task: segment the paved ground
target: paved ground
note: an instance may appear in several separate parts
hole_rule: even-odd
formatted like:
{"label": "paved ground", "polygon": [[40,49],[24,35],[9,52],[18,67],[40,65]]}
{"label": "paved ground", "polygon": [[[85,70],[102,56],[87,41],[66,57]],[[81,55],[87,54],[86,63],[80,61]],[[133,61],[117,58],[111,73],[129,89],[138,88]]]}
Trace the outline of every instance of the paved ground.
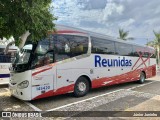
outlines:
{"label": "paved ground", "polygon": [[[123,117],[128,115],[129,114],[135,114],[129,111],[155,111],[156,115],[156,111],[160,111],[160,73],[159,71],[157,76],[149,79],[143,84],[139,84],[134,82],[117,85],[92,90],[87,96],[79,98],[75,98],[72,94],[69,94],[52,97],[47,98],[33,101],[29,102],[25,102],[17,99],[11,96],[6,85],[2,86],[0,86],[0,111],[44,111],[46,112],[41,115],[47,116],[55,114],[55,113],[49,111],[62,111],[57,114],[61,116],[65,114],[68,114],[74,117],[65,117],[63,118],[58,116],[54,118],[62,119],[94,119],[98,119],[98,117],[92,117],[95,116],[104,116],[100,118],[102,119],[113,119],[129,119],[128,117]],[[130,119],[144,119],[143,117],[130,117]],[[117,117],[107,117],[108,115],[112,116],[119,116]],[[152,119],[153,119],[153,118],[149,117],[145,118],[146,119]],[[155,116],[154,119],[156,119],[160,119],[160,118],[156,117]],[[87,112],[78,112],[80,111],[89,111]],[[86,116],[93,116],[91,117],[84,117]],[[66,112],[68,111],[73,111],[71,112]],[[160,115],[160,112],[157,114]],[[82,117],[77,117],[77,116],[81,116]],[[15,119],[17,118],[13,118],[11,119]]]}

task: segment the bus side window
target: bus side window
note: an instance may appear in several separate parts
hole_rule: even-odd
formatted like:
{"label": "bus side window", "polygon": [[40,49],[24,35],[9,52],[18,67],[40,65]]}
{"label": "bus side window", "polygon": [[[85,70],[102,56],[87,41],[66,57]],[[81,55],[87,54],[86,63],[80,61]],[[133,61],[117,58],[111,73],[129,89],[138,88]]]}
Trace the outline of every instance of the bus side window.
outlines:
{"label": "bus side window", "polygon": [[47,52],[44,58],[44,65],[46,65],[54,62],[54,55],[53,57],[54,51],[52,50],[48,52]]}
{"label": "bus side window", "polygon": [[84,54],[86,54],[88,51],[88,37],[83,36],[71,35],[57,35],[57,39],[53,42],[55,42],[55,59],[57,62],[63,60],[77,56]]}
{"label": "bus side window", "polygon": [[116,52],[118,55],[127,56],[131,56],[133,54],[132,45],[127,44],[123,43],[116,42],[115,44],[116,48]]}
{"label": "bus side window", "polygon": [[150,49],[150,54],[151,54],[150,58],[156,58],[156,52],[158,52],[152,49]]}
{"label": "bus side window", "polygon": [[148,58],[149,56],[149,49],[146,47],[144,47],[144,52],[142,53],[142,57]]}
{"label": "bus side window", "polygon": [[2,63],[2,55],[0,55],[0,63]]}
{"label": "bus side window", "polygon": [[3,63],[10,63],[11,61],[11,57],[8,55],[0,55],[0,62]]}
{"label": "bus side window", "polygon": [[145,50],[144,47],[136,46],[134,44],[133,49],[133,56],[138,57],[140,57],[141,54],[143,57],[148,55],[146,54],[148,53],[144,53]]}
{"label": "bus side window", "polygon": [[[35,61],[31,64],[34,64],[31,66],[36,68],[39,67],[46,65],[47,65],[54,62],[53,57],[53,52],[48,52],[44,55],[39,56],[41,55],[37,55],[36,59],[33,60]],[[39,58],[38,59],[38,57],[39,57]]]}
{"label": "bus side window", "polygon": [[46,65],[50,64],[50,57],[49,56],[45,56],[44,59],[44,65]]}
{"label": "bus side window", "polygon": [[134,46],[133,47],[133,56],[138,57],[139,57],[138,52],[138,47]]}
{"label": "bus side window", "polygon": [[91,37],[92,41],[91,40],[92,44],[92,51],[91,49],[92,53],[101,54],[115,54],[115,49],[114,42],[109,40],[99,38]]}

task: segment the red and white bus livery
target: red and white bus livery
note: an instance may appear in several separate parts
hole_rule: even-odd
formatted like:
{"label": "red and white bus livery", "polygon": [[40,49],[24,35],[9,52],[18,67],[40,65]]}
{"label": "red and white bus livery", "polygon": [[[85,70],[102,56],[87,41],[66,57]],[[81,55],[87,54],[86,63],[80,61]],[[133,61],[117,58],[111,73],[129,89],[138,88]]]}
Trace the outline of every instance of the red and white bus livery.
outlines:
{"label": "red and white bus livery", "polygon": [[36,43],[31,42],[31,38],[29,36],[22,50],[18,54],[12,66],[9,87],[12,95],[20,99],[25,100],[33,100],[41,98],[63,94],[73,92],[75,96],[80,97],[86,95],[92,88],[96,88],[106,86],[133,81],[137,81],[142,84],[145,80],[145,79],[156,75],[156,61],[154,53],[154,49],[136,44],[120,40],[104,35],[86,31],[69,27],[63,26],[57,26],[57,32],[49,33],[47,38],[43,39]]}

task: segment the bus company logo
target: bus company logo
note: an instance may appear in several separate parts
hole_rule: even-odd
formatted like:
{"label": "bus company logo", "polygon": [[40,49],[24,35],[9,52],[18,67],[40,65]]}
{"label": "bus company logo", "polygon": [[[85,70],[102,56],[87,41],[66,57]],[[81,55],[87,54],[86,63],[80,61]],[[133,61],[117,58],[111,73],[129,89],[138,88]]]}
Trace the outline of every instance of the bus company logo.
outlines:
{"label": "bus company logo", "polygon": [[124,58],[126,57],[120,58],[120,57],[117,59],[109,59],[101,58],[101,56],[97,55],[95,55],[95,67],[123,67],[132,66],[132,61],[128,59]]}

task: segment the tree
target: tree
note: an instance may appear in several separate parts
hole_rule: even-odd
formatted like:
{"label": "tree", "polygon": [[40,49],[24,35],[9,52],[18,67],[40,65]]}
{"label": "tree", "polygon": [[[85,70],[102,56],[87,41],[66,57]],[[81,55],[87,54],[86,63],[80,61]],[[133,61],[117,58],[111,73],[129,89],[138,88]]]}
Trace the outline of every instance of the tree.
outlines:
{"label": "tree", "polygon": [[154,40],[147,43],[147,45],[155,48],[156,50],[157,56],[156,54],[157,58],[157,63],[159,63],[160,61],[160,54],[159,56],[160,52],[160,32],[157,32],[153,31],[155,36],[155,39]]}
{"label": "tree", "polygon": [[125,40],[132,40],[135,39],[131,37],[127,38],[129,33],[129,31],[124,31],[123,29],[119,29],[119,39],[127,41]]}
{"label": "tree", "polygon": [[0,15],[1,13],[0,20],[0,38],[6,37],[4,38],[9,38],[12,36],[13,36],[17,44],[21,41],[19,41],[20,36],[24,34],[28,31],[31,33],[31,37],[32,41],[37,41],[41,39],[47,35],[47,31],[52,30],[54,30],[55,24],[52,22],[57,19],[50,13],[50,3],[53,1],[51,0],[1,0],[0,3]]}

